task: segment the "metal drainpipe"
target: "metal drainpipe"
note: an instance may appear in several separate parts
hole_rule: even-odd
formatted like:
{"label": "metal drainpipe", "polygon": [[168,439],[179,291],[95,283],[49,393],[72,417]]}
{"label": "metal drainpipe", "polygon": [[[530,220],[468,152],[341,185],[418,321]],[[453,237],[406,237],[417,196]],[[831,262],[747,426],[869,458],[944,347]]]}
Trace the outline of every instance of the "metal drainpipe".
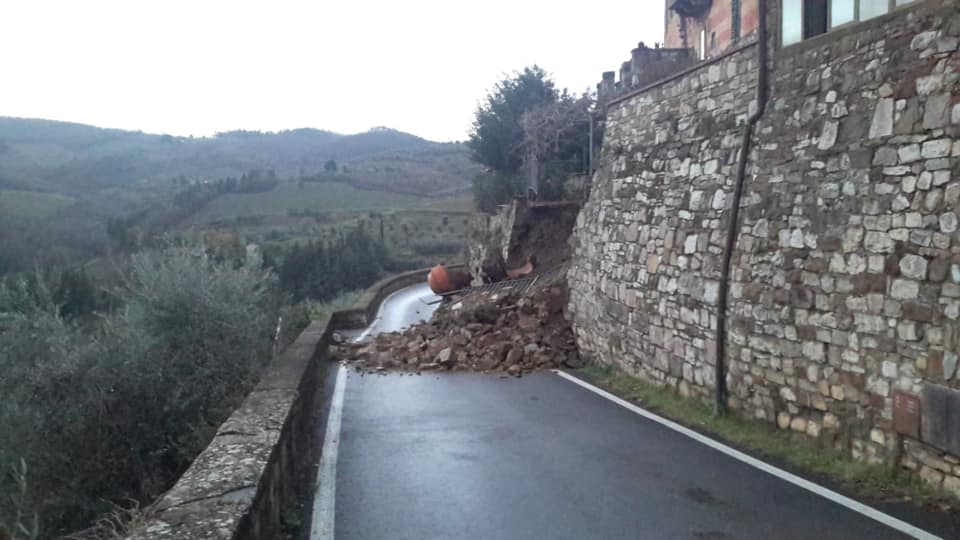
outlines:
{"label": "metal drainpipe", "polygon": [[758,77],[756,93],[757,109],[748,119],[744,129],[739,153],[739,157],[724,251],[719,289],[715,371],[715,414],[722,414],[726,412],[726,399],[727,395],[725,358],[727,334],[727,313],[732,257],[739,231],[739,220],[740,206],[754,128],[764,113],[768,97],[768,49],[767,4],[766,0],[758,0]]}

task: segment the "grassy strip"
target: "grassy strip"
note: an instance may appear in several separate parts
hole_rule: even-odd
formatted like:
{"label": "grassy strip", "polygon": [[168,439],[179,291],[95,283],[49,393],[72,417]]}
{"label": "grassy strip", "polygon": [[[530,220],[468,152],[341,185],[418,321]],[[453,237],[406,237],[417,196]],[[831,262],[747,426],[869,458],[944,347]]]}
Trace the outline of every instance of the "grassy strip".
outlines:
{"label": "grassy strip", "polygon": [[590,381],[620,396],[638,403],[648,409],[755,454],[768,457],[787,463],[801,472],[829,478],[852,492],[869,499],[913,501],[937,506],[945,510],[960,508],[960,503],[953,495],[927,485],[921,478],[895,467],[855,461],[843,452],[818,444],[815,439],[786,430],[779,430],[770,423],[742,418],[734,415],[716,416],[711,408],[695,398],[684,398],[670,388],[662,388],[619,371],[608,368],[591,366],[580,370]]}

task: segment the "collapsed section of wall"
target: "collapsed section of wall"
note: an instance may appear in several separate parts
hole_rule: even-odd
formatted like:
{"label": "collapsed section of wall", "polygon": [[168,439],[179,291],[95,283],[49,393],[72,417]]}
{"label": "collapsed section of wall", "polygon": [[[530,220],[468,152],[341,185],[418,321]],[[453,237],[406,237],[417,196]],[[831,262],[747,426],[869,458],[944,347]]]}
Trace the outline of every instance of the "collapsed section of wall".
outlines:
{"label": "collapsed section of wall", "polygon": [[[897,459],[932,483],[960,492],[960,413],[960,383],[957,371],[960,331],[960,17],[955,0],[927,0],[870,21],[821,36],[772,53],[770,100],[755,133],[732,272],[727,353],[729,405],[743,414],[821,439],[860,458],[877,462]],[[601,166],[574,232],[570,306],[581,352],[687,394],[712,396],[720,261],[741,124],[754,109],[755,47],[738,51],[610,105]]]}
{"label": "collapsed section of wall", "polygon": [[580,208],[579,203],[572,201],[547,201],[533,202],[522,199],[517,199],[502,207],[496,215],[476,217],[470,225],[468,232],[468,267],[475,285],[499,280],[506,276],[497,275],[504,270],[521,267],[532,257],[535,261],[535,274],[556,269],[569,261],[571,254],[569,239]]}

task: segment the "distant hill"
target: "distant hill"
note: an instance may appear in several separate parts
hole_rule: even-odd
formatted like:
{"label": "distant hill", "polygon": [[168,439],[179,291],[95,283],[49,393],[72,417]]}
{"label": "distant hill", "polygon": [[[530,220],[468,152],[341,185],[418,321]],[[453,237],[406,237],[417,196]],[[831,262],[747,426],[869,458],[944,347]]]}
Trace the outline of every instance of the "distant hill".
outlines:
{"label": "distant hill", "polygon": [[[183,224],[203,226],[206,221],[259,216],[308,212],[421,207],[433,204],[422,197],[448,196],[465,192],[479,170],[462,144],[434,142],[396,130],[380,128],[349,136],[316,129],[300,129],[271,133],[236,131],[200,138],[150,134],[46,120],[0,117],[0,247],[0,274],[28,269],[34,265],[80,260],[106,252],[108,221],[131,218],[131,226],[143,227],[157,221],[161,230]],[[176,201],[184,192],[225,181],[238,182],[246,178],[276,178],[277,192],[240,195],[211,194],[197,204],[184,206]],[[336,161],[337,171],[325,170],[328,160]],[[143,224],[135,216],[145,216]]]}
{"label": "distant hill", "polygon": [[360,187],[423,195],[466,187],[479,169],[469,159],[467,149],[461,144],[432,142],[410,134],[384,128],[353,135],[342,135],[318,129],[298,129],[273,133],[235,131],[204,138],[181,137],[151,134],[45,120],[0,117],[0,188],[61,193],[72,196],[82,196],[93,190],[141,185],[183,177],[193,181],[239,176],[251,170],[273,170],[279,178],[320,173],[330,158],[348,169],[350,182]]}

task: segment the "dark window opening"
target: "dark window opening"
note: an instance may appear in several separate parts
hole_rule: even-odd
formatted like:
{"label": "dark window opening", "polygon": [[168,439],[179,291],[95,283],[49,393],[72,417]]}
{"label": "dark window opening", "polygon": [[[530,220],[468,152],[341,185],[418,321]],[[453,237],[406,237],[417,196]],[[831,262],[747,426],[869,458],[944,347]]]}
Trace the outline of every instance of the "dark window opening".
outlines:
{"label": "dark window opening", "polygon": [[741,0],[732,0],[731,5],[731,40],[735,43],[741,38]]}
{"label": "dark window opening", "polygon": [[827,32],[828,10],[828,0],[808,0],[804,3],[803,18],[803,38],[807,39],[811,37],[825,33]]}

